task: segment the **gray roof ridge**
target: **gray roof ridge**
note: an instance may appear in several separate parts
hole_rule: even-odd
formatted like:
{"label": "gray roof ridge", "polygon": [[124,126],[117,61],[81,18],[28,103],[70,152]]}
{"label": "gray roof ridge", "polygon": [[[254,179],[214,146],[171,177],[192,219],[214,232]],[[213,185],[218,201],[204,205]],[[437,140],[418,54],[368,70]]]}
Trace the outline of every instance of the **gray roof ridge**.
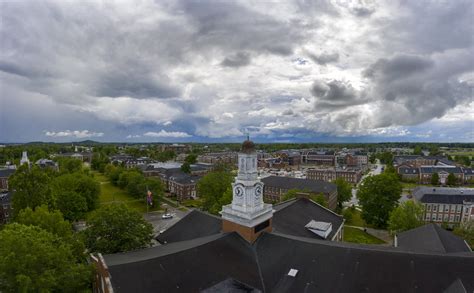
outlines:
{"label": "gray roof ridge", "polygon": [[[273,205],[273,207],[282,205],[283,206],[282,208],[275,211],[276,212],[278,212],[290,206],[298,200],[298,198],[294,197],[295,198],[291,198],[286,200]],[[293,203],[290,202],[294,201],[293,202]]]}
{"label": "gray roof ridge", "polygon": [[215,240],[226,237],[232,234],[232,233],[219,233],[194,239],[176,242],[168,244],[134,250],[133,251],[104,255],[104,259],[108,266],[120,265],[129,263],[133,263],[145,261],[168,255],[175,254],[191,248],[195,248],[200,246],[205,245]]}
{"label": "gray roof ridge", "polygon": [[265,232],[263,233],[262,233],[252,245],[251,249],[253,253],[256,263],[259,276],[259,280],[263,289],[263,292],[266,292],[265,284],[262,272],[260,265],[259,258],[258,256],[256,246],[257,248],[257,244],[262,237],[261,237]]}
{"label": "gray roof ridge", "polygon": [[438,226],[437,225],[433,223],[429,223],[428,225],[434,230],[434,234],[435,234],[439,241],[439,243],[441,243],[442,250],[446,253],[447,253],[446,246],[445,248],[445,244],[442,240],[439,234],[439,232],[437,228],[434,226]]}
{"label": "gray roof ridge", "polygon": [[297,236],[290,235],[276,232],[269,233],[270,234],[276,236],[303,242],[334,247],[346,248],[347,249],[363,250],[370,251],[385,252],[397,254],[425,255],[443,257],[454,257],[458,258],[473,257],[474,259],[474,254],[470,253],[453,253],[453,254],[437,252],[425,251],[417,251],[405,250],[390,246],[385,246],[373,244],[360,244],[344,242],[327,241],[325,240],[305,237]]}

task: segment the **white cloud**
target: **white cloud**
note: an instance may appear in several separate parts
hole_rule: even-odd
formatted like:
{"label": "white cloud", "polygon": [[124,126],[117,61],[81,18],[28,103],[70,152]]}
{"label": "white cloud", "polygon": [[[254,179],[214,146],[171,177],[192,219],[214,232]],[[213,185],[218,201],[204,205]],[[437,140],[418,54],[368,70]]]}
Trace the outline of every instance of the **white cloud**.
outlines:
{"label": "white cloud", "polygon": [[184,138],[191,137],[191,135],[187,133],[183,132],[172,132],[174,131],[169,132],[165,130],[162,130],[158,132],[147,132],[142,135],[150,137],[170,138]]}
{"label": "white cloud", "polygon": [[130,135],[132,134],[126,136],[127,139],[138,138],[142,136],[140,135]]}
{"label": "white cloud", "polygon": [[52,131],[45,131],[45,135],[49,137],[57,137],[55,138],[64,137],[87,138],[92,137],[101,137],[105,134],[101,132],[92,132],[88,130],[73,130],[75,131],[67,130],[63,130],[65,131],[60,131],[56,132]]}

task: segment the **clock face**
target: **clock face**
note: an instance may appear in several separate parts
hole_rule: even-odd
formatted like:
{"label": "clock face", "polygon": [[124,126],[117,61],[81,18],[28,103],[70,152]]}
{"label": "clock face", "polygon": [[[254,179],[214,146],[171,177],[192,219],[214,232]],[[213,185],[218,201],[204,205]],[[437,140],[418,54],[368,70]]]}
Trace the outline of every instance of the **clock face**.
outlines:
{"label": "clock face", "polygon": [[243,188],[240,186],[236,186],[238,187],[235,187],[234,191],[236,196],[240,197],[243,196],[244,192]]}
{"label": "clock face", "polygon": [[261,196],[262,194],[262,187],[261,185],[257,185],[255,189],[255,197],[257,198]]}

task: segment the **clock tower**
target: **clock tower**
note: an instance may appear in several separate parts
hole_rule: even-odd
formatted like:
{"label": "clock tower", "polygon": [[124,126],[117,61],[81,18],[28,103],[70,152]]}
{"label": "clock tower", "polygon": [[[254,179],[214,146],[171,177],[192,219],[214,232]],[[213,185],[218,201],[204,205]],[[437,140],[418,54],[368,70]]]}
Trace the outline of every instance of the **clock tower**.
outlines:
{"label": "clock tower", "polygon": [[233,191],[233,199],[231,204],[223,206],[221,213],[223,221],[222,232],[227,232],[236,231],[245,239],[251,243],[253,243],[263,231],[271,232],[271,224],[273,212],[272,205],[263,203],[263,183],[258,179],[257,166],[257,155],[253,142],[247,139],[242,145],[242,149],[238,156],[238,174],[232,185]]}

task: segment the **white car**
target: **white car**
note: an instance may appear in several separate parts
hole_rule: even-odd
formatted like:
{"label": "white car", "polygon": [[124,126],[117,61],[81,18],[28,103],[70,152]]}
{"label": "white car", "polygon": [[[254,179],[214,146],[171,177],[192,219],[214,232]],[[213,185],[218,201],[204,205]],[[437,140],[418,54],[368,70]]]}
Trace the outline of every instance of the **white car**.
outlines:
{"label": "white car", "polygon": [[173,218],[173,215],[169,213],[164,214],[162,215],[162,219],[169,219]]}

